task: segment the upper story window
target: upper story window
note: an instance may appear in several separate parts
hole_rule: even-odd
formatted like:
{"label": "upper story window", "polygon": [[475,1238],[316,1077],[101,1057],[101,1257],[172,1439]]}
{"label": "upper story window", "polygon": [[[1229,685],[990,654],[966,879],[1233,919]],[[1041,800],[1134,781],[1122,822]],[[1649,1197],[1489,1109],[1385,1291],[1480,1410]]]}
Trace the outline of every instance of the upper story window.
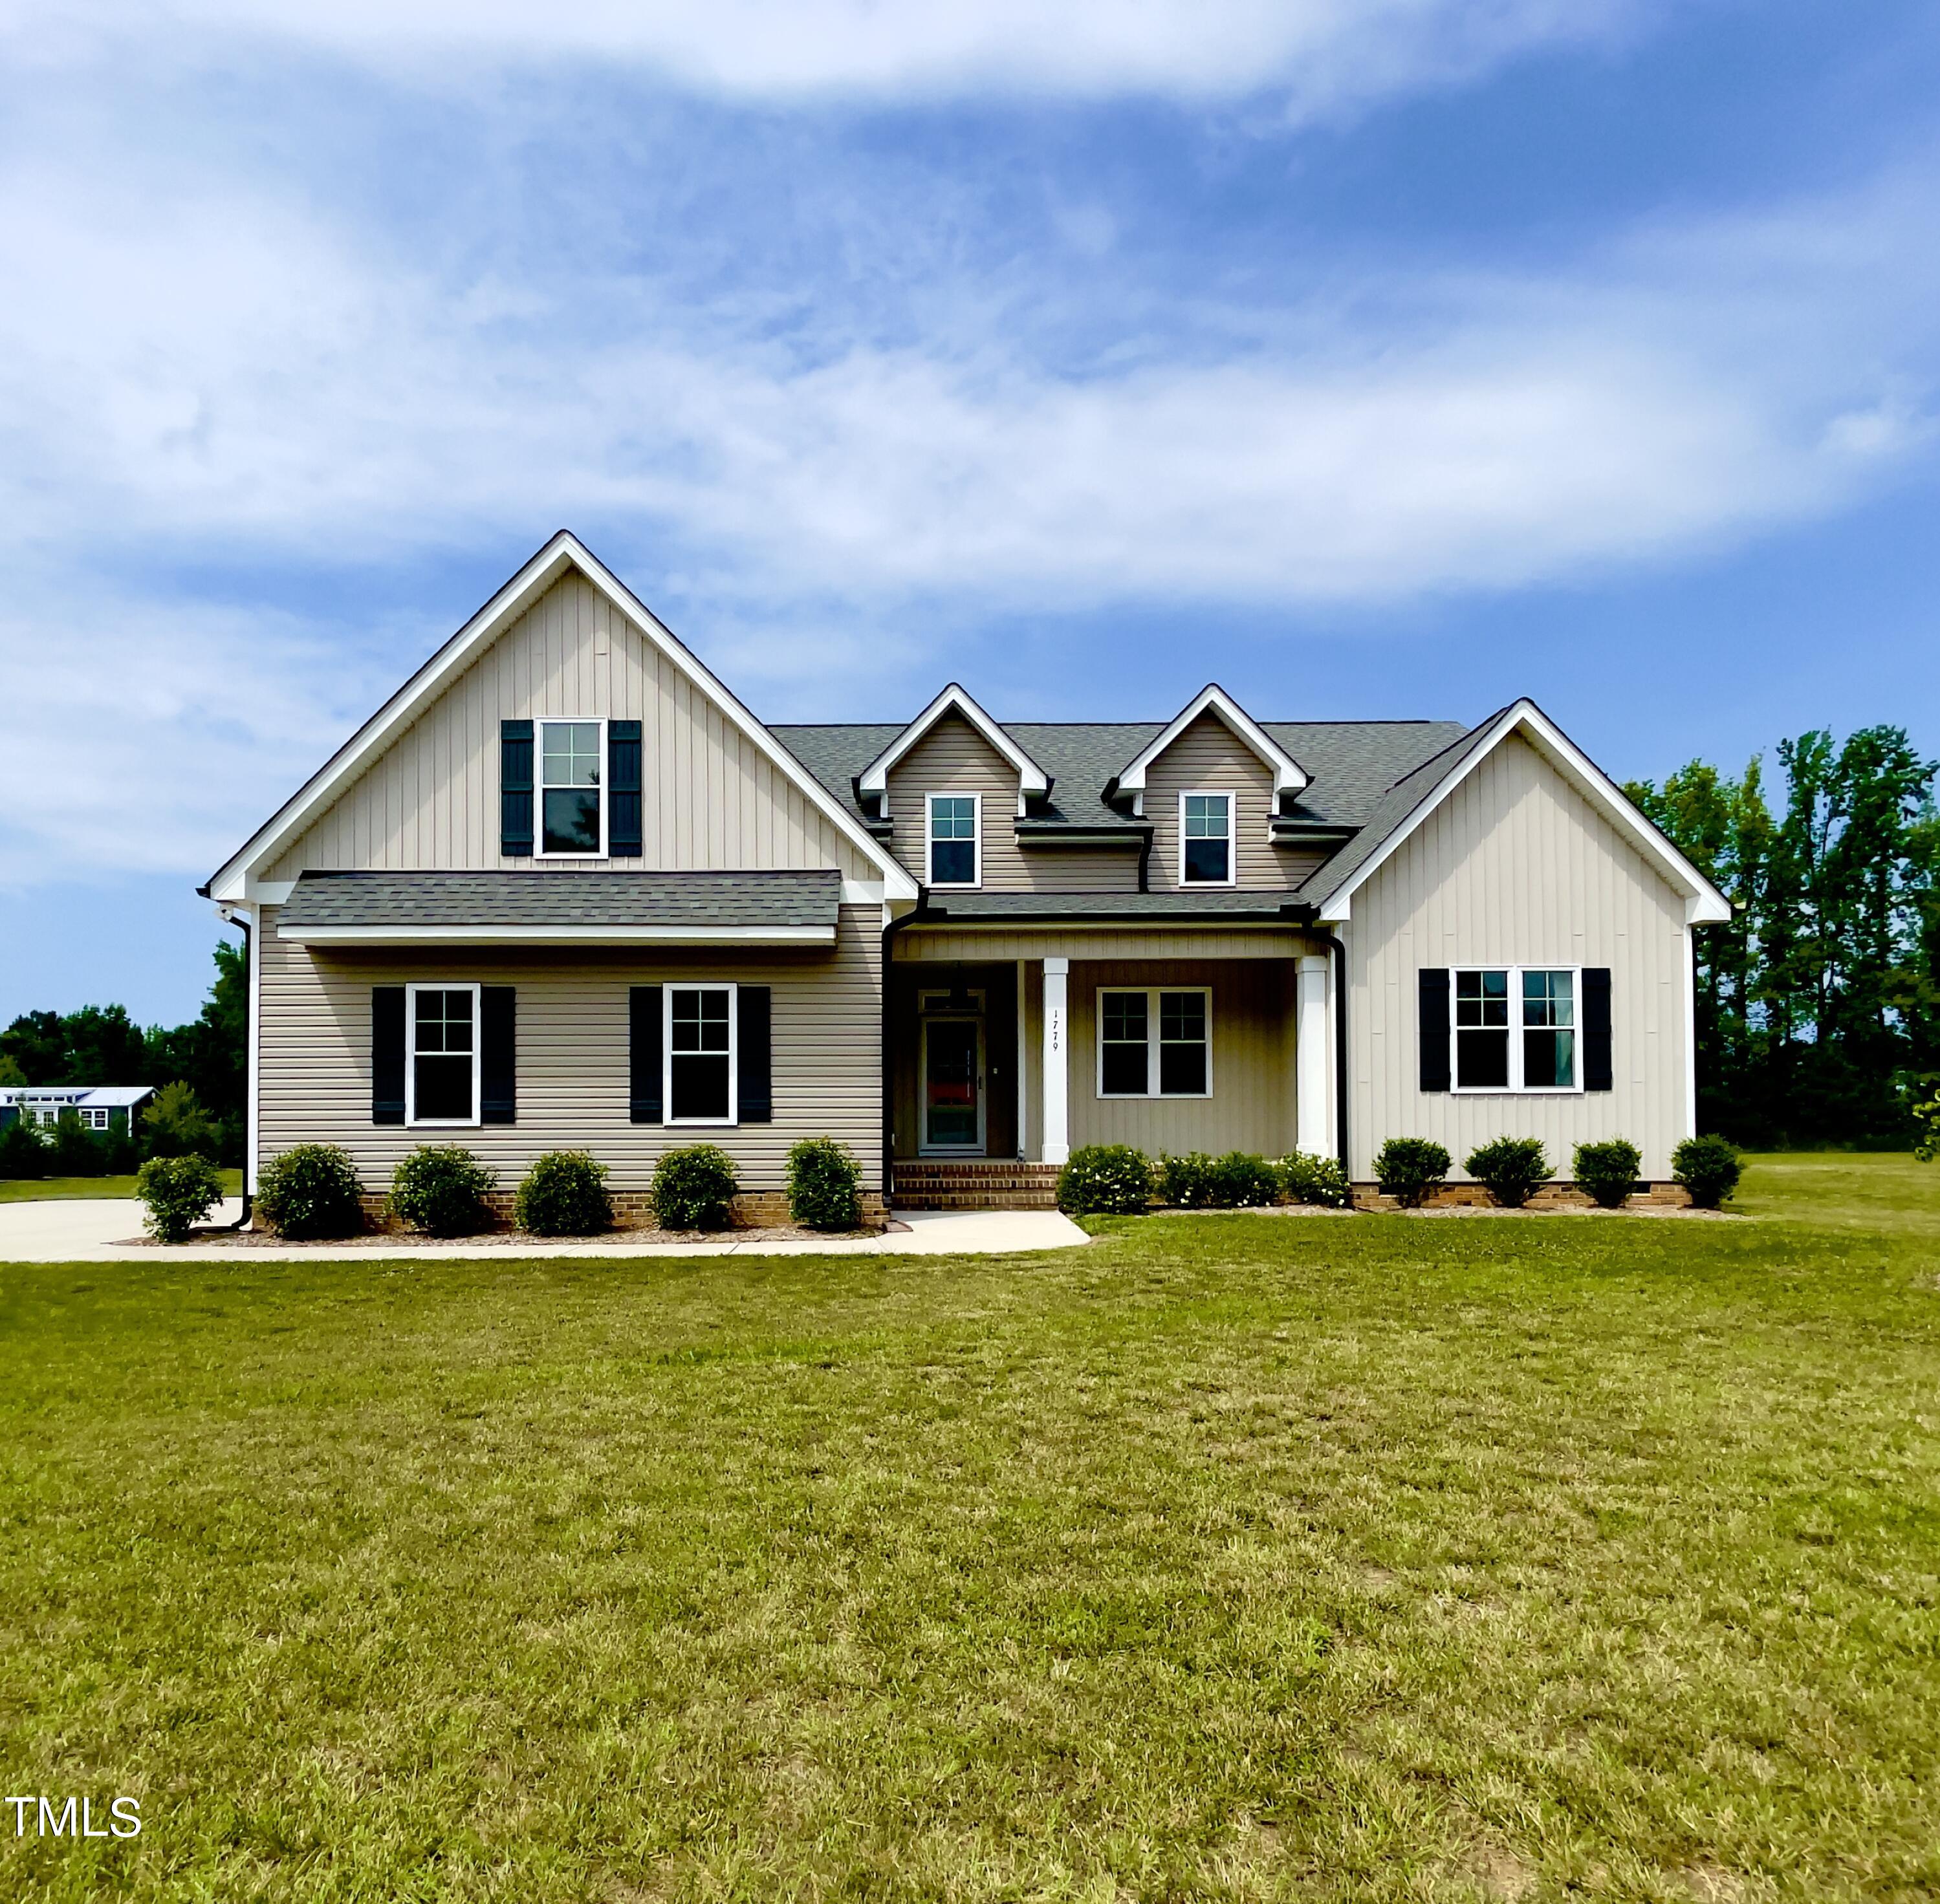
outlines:
{"label": "upper story window", "polygon": [[1180,794],[1180,885],[1229,885],[1234,883],[1232,828],[1233,795],[1223,792],[1196,792]]}
{"label": "upper story window", "polygon": [[1578,968],[1509,967],[1457,969],[1453,975],[1452,1083],[1457,1091],[1533,1092],[1577,1091],[1582,1089],[1577,1031]]}
{"label": "upper story window", "polygon": [[934,886],[975,887],[981,881],[981,797],[977,795],[933,794],[927,797],[929,883]]}
{"label": "upper story window", "polygon": [[542,856],[600,856],[605,851],[605,814],[602,794],[603,723],[598,720],[542,720],[538,723],[541,837],[538,849]]}
{"label": "upper story window", "polygon": [[468,1125],[479,1122],[479,990],[477,985],[441,986],[413,984],[407,988],[410,1007],[407,1017],[407,1123]]}

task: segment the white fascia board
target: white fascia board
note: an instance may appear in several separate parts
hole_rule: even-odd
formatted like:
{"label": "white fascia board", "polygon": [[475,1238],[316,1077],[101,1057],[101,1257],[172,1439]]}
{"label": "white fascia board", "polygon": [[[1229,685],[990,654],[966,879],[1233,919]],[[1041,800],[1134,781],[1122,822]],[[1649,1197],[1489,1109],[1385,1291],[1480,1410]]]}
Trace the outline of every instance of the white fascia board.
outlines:
{"label": "white fascia board", "polygon": [[832,927],[773,927],[474,926],[404,925],[298,927],[279,926],[279,938],[311,946],[480,945],[558,946],[767,946],[834,945],[837,929]]}
{"label": "white fascia board", "polygon": [[206,889],[211,899],[233,902],[255,896],[248,890],[250,878],[292,842],[512,620],[569,569],[576,568],[720,708],[776,768],[881,872],[886,887],[895,897],[917,897],[917,883],[685,645],[569,532],[560,531],[385,703],[302,788],[217,872]]}
{"label": "white fascia board", "polygon": [[1049,778],[1040,766],[1022,749],[959,684],[951,683],[863,770],[857,782],[860,792],[880,794],[886,793],[887,775],[938,720],[953,712],[960,715],[1018,772],[1020,785],[1019,812],[1023,812],[1025,799],[1033,794],[1042,797],[1049,791]]}
{"label": "white fascia board", "polygon": [[1537,705],[1525,696],[1502,712],[1475,744],[1467,748],[1382,844],[1341,885],[1316,902],[1322,919],[1349,917],[1351,898],[1482,761],[1510,735],[1521,732],[1565,778],[1623,831],[1685,895],[1688,923],[1722,922],[1731,916],[1730,903]]}
{"label": "white fascia board", "polygon": [[1203,714],[1211,711],[1274,772],[1275,794],[1304,790],[1310,778],[1296,762],[1217,684],[1208,684],[1117,776],[1118,789],[1121,793],[1142,794],[1149,766]]}

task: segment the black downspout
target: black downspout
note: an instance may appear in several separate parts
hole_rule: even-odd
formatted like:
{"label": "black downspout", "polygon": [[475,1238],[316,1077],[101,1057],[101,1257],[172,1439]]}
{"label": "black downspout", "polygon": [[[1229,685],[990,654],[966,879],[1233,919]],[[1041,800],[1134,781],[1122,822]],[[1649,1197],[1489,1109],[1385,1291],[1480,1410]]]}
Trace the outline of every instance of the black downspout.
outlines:
{"label": "black downspout", "polygon": [[926,909],[927,888],[919,885],[917,903],[911,910],[890,921],[882,930],[883,986],[880,1046],[881,1055],[883,1192],[886,1208],[889,1206],[893,1191],[893,1084],[890,1057],[891,976],[892,970],[892,938],[897,931],[922,916]]}
{"label": "black downspout", "polygon": [[1348,1084],[1349,1072],[1345,947],[1336,936],[1328,934],[1322,935],[1325,943],[1331,948],[1335,976],[1336,1022],[1335,1043],[1338,1159],[1344,1176],[1352,1180],[1349,1161]]}
{"label": "black downspout", "polygon": [[[239,1232],[250,1226],[253,1213],[253,1193],[249,1184],[250,1159],[247,1152],[251,1135],[248,1110],[249,1037],[246,1027],[246,1086],[245,1129],[246,1162],[240,1214],[234,1223],[217,1227],[233,1232]],[[243,934],[246,974],[253,975],[254,962],[249,956],[253,937],[253,922],[250,918],[224,910],[223,916],[227,922],[236,925]],[[248,1025],[254,1025],[258,1007],[252,975],[248,1004]]]}

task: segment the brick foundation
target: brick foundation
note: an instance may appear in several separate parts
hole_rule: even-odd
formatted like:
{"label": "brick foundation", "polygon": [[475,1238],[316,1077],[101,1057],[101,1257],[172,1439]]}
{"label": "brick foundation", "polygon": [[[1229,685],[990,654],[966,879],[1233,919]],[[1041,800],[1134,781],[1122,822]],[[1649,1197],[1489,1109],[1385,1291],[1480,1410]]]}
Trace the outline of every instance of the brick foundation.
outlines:
{"label": "brick foundation", "polygon": [[[791,1223],[786,1194],[780,1190],[738,1194],[730,1205],[731,1227],[755,1229],[785,1226]],[[654,1227],[651,1196],[648,1191],[609,1191],[616,1230]],[[367,1229],[379,1233],[402,1232],[407,1227],[389,1217],[383,1196],[367,1193],[361,1199]],[[487,1193],[483,1199],[498,1229],[513,1228],[515,1193],[501,1190]],[[864,1190],[859,1194],[865,1223],[880,1223],[887,1217],[887,1208],[880,1192]],[[254,1226],[263,1227],[259,1217]]]}
{"label": "brick foundation", "polygon": [[[1423,1199],[1423,1208],[1496,1207],[1487,1188],[1478,1183],[1447,1183]],[[1556,1182],[1545,1184],[1531,1195],[1525,1207],[1533,1211],[1594,1208],[1594,1200],[1572,1183]],[[1688,1208],[1691,1200],[1684,1187],[1673,1182],[1652,1182],[1627,1199],[1624,1208]],[[1368,1211],[1396,1211],[1402,1207],[1394,1197],[1383,1195],[1373,1183],[1357,1183],[1352,1186],[1355,1208]]]}

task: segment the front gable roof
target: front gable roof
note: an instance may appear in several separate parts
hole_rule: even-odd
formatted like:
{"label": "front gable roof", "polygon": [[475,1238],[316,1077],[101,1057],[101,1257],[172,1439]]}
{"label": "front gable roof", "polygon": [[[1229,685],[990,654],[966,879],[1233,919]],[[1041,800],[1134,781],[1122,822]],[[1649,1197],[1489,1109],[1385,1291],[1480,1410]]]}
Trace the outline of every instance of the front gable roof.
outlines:
{"label": "front gable roof", "polygon": [[1308,775],[1293,758],[1219,685],[1209,683],[1116,775],[1116,791],[1121,794],[1142,794],[1149,766],[1203,714],[1210,714],[1217,718],[1273,772],[1274,795],[1301,791],[1308,784]]}
{"label": "front gable roof", "polygon": [[577,570],[718,708],[723,715],[882,873],[886,898],[914,900],[916,882],[875,839],[848,804],[832,796],[707,668],[569,532],[556,534],[378,709],[297,793],[224,864],[200,891],[219,902],[239,902],[252,897],[250,882],[342,794],[494,640],[566,574]]}
{"label": "front gable roof", "polygon": [[940,721],[953,713],[966,721],[1020,775],[1020,813],[1026,800],[1047,796],[1051,783],[1041,766],[956,682],[948,684],[917,717],[897,734],[857,776],[857,791],[862,794],[880,795],[886,791],[888,775],[917,743]]}

